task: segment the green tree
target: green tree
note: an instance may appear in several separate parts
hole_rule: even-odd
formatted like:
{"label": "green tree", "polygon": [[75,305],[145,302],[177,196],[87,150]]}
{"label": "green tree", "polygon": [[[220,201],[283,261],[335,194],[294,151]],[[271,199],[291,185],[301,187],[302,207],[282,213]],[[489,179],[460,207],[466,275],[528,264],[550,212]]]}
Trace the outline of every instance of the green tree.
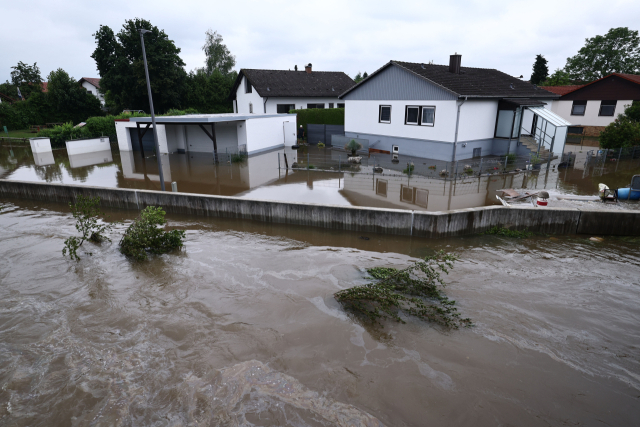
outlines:
{"label": "green tree", "polygon": [[634,101],[631,105],[626,107],[624,113],[620,114],[612,123],[608,125],[600,135],[599,140],[601,147],[609,149],[614,148],[631,147],[640,145],[640,102]]}
{"label": "green tree", "polygon": [[537,85],[546,80],[549,76],[549,70],[547,65],[548,61],[544,58],[542,54],[537,54],[533,67],[533,71],[530,80],[531,84]]}
{"label": "green tree", "polygon": [[614,72],[633,74],[640,74],[640,39],[637,32],[625,27],[611,28],[605,36],[598,35],[592,38],[587,38],[585,46],[579,50],[578,54],[567,59],[565,69],[573,79],[587,82],[599,79]]}
{"label": "green tree", "polygon": [[48,87],[47,100],[51,107],[55,120],[65,122],[69,121],[75,124],[87,120],[88,117],[102,115],[100,101],[94,96],[86,91],[78,82],[62,69],[59,69],[50,73],[48,77]]}
{"label": "green tree", "polygon": [[200,69],[189,73],[186,83],[186,89],[184,93],[184,104],[196,110],[201,113],[228,113],[233,111],[232,105],[229,96],[238,73],[234,71],[224,76],[220,71],[215,70],[208,76],[204,69]]}
{"label": "green tree", "polygon": [[363,77],[360,72],[358,72],[354,79],[354,82],[357,83],[361,82],[363,79]]}
{"label": "green tree", "polygon": [[201,48],[205,52],[206,58],[204,70],[207,75],[211,75],[216,70],[224,76],[229,75],[236,63],[235,56],[231,54],[228,48],[223,42],[222,36],[215,31],[210,29],[205,32],[206,37],[204,46]]}
{"label": "green tree", "polygon": [[547,79],[539,84],[541,86],[559,86],[570,85],[572,82],[569,74],[565,71],[560,69],[556,69]]}
{"label": "green tree", "polygon": [[96,48],[92,55],[101,77],[101,86],[105,91],[105,98],[108,108],[119,111],[123,109],[138,109],[150,112],[139,29],[148,29],[150,33],[145,34],[145,45],[155,111],[163,112],[173,108],[180,108],[187,75],[184,69],[184,63],[179,55],[180,50],[164,31],[159,29],[148,21],[136,18],[131,20],[126,20],[121,30],[117,35],[107,26],[101,26],[95,34]]}
{"label": "green tree", "polygon": [[363,80],[367,78],[368,77],[368,73],[365,71],[362,76],[362,78]]}
{"label": "green tree", "polygon": [[32,92],[42,92],[42,79],[40,74],[40,70],[35,62],[32,67],[20,61],[16,66],[10,67],[14,70],[11,73],[11,79],[14,86],[19,88],[22,95],[25,99],[28,99]]}
{"label": "green tree", "polygon": [[5,81],[7,82],[0,84],[0,93],[11,98],[15,100],[18,100],[18,96],[17,87],[9,81]]}

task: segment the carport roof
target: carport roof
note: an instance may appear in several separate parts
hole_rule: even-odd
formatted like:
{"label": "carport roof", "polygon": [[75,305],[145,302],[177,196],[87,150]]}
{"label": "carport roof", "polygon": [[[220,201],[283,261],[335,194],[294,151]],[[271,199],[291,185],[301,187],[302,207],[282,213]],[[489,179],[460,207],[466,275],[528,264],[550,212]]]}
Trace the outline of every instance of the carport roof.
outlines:
{"label": "carport roof", "polygon": [[[174,124],[178,125],[183,124],[206,124],[222,122],[243,121],[254,119],[288,116],[295,116],[295,114],[252,114],[248,115],[242,114],[231,113],[229,114],[210,114],[194,115],[172,116],[156,116],[156,124]],[[135,122],[147,124],[152,122],[151,117],[134,117],[129,119],[130,122]]]}

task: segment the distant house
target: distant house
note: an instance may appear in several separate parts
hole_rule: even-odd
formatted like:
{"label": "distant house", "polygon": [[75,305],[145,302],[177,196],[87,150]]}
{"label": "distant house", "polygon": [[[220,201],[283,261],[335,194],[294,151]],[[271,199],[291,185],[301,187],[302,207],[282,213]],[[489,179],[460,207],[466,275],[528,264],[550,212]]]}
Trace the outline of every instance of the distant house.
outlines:
{"label": "distant house", "polygon": [[572,132],[593,136],[598,136],[605,127],[614,121],[619,114],[623,113],[626,106],[631,104],[635,100],[640,100],[640,75],[614,73],[588,84],[573,86],[551,86],[542,88],[562,96],[558,100],[554,101],[551,108],[553,112],[573,123]]}
{"label": "distant house", "polygon": [[90,93],[99,99],[104,107],[105,103],[104,97],[100,89],[100,78],[94,78],[82,77],[79,82],[83,88],[84,88]]}
{"label": "distant house", "polygon": [[339,95],[355,84],[353,80],[343,72],[312,71],[312,64],[308,64],[303,71],[241,69],[236,80],[230,96],[233,102],[234,112],[242,114],[282,114],[287,113],[292,109],[321,108],[344,108],[344,103],[338,99]]}
{"label": "distant house", "polygon": [[550,104],[561,96],[496,70],[461,66],[461,55],[451,55],[449,66],[395,61],[390,61],[363,81],[339,95],[345,103],[345,137],[362,139],[365,146],[384,152],[449,161],[488,155],[503,155],[509,153],[527,155],[535,151],[561,153],[564,147],[568,122],[549,110]]}

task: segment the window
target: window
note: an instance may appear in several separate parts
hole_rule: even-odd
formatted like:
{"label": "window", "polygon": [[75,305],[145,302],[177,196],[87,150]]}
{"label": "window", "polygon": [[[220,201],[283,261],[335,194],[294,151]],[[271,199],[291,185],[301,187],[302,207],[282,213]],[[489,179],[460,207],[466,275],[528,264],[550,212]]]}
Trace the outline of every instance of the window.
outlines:
{"label": "window", "polygon": [[377,179],[376,182],[376,195],[381,195],[379,196],[387,197],[388,181],[388,180]]}
{"label": "window", "polygon": [[343,103],[337,103],[337,108],[345,108],[345,104]]}
{"label": "window", "polygon": [[405,125],[411,125],[434,126],[435,118],[435,106],[407,106],[405,116]]}
{"label": "window", "polygon": [[434,126],[435,114],[435,107],[421,107],[422,108],[421,121],[421,125],[426,126]]}
{"label": "window", "polygon": [[599,116],[614,116],[617,101],[604,101],[604,99],[601,103],[600,107]]}
{"label": "window", "polygon": [[295,105],[291,104],[277,104],[277,113],[280,114],[288,114],[290,110],[294,110],[295,109]]}
{"label": "window", "polygon": [[584,130],[584,128],[583,127],[569,126],[567,132],[567,133],[572,134],[582,134]]}
{"label": "window", "polygon": [[307,104],[307,108],[310,109],[324,109],[324,103],[320,104]]}
{"label": "window", "polygon": [[250,83],[246,77],[245,78],[244,80],[245,84],[245,93],[252,93],[252,87]]}
{"label": "window", "polygon": [[379,108],[379,122],[382,123],[391,123],[391,106],[380,105]]}
{"label": "window", "polygon": [[329,107],[327,108],[334,108],[334,103],[329,103]]}
{"label": "window", "polygon": [[405,124],[410,125],[418,125],[419,121],[419,111],[420,107],[416,106],[407,106],[406,109],[405,120]]}
{"label": "window", "polygon": [[575,115],[584,116],[585,114],[586,107],[587,101],[573,101],[572,109],[571,111],[571,115]]}
{"label": "window", "polygon": [[253,104],[251,103],[249,103],[249,113],[252,114],[253,112]]}

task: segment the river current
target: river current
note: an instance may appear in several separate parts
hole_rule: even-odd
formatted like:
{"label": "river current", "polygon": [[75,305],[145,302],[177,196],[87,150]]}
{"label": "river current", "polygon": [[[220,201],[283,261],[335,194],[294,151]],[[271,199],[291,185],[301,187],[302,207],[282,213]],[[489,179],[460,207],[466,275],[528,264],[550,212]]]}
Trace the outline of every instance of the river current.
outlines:
{"label": "river current", "polygon": [[[79,263],[62,257],[63,240],[77,232],[66,205],[5,200],[0,211],[0,426],[332,426],[441,426],[636,425],[640,413],[640,239],[609,238],[597,243],[584,236],[514,239],[486,236],[430,240],[264,224],[255,222],[168,215],[169,226],[187,230],[184,250],[151,258],[146,262],[131,262],[118,252],[118,239],[134,216],[133,212],[111,211],[109,220],[124,221],[111,232],[112,243],[82,245]],[[375,329],[352,318],[332,297],[335,291],[366,282],[366,268],[376,266],[408,266],[413,260],[441,249],[459,254],[460,260],[447,277],[447,294],[456,301],[463,316],[473,319],[474,327],[451,331],[409,318],[407,324],[389,323]]]}

